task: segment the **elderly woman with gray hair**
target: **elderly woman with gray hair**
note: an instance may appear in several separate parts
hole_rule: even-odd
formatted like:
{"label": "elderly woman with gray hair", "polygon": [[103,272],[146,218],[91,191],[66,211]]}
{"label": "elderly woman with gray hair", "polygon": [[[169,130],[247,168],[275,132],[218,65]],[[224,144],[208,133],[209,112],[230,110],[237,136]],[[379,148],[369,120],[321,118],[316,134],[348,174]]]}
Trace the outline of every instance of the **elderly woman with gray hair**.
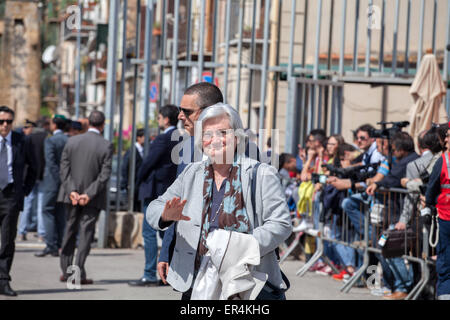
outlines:
{"label": "elderly woman with gray hair", "polygon": [[207,155],[206,160],[189,164],[162,196],[151,202],[146,211],[146,218],[150,225],[157,230],[164,230],[174,222],[178,222],[176,233],[176,242],[166,281],[176,290],[183,293],[182,299],[189,299],[202,261],[208,252],[207,240],[209,234],[216,230],[227,230],[249,235],[256,239],[259,250],[258,257],[259,264],[253,269],[268,276],[263,289],[259,293],[256,299],[285,299],[286,279],[279,268],[276,251],[279,245],[291,234],[292,228],[289,210],[275,168],[262,162],[256,172],[256,185],[252,191],[252,170],[258,162],[246,157],[244,153],[247,141],[239,114],[229,105],[219,103],[204,109],[196,124],[195,145]]}

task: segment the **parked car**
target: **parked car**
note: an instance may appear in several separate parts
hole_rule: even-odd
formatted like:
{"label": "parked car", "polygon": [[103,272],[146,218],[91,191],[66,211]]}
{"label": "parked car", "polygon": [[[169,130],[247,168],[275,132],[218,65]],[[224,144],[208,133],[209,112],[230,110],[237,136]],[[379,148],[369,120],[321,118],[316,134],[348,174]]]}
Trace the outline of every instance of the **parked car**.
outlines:
{"label": "parked car", "polygon": [[[112,171],[110,179],[110,184],[109,195],[110,199],[109,201],[110,207],[112,211],[116,211],[116,206],[117,184],[117,180],[118,172],[120,172],[117,167],[118,157],[117,155],[113,155],[112,164]],[[120,211],[127,211],[128,209],[128,195],[126,190],[120,190],[119,201],[120,201],[119,210]]]}

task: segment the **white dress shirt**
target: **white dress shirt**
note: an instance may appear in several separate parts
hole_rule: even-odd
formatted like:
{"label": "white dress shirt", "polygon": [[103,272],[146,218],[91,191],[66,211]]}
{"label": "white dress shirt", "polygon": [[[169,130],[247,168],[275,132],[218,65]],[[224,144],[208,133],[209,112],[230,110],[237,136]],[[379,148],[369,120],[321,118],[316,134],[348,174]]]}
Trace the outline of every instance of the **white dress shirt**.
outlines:
{"label": "white dress shirt", "polygon": [[171,130],[172,129],[176,127],[174,126],[170,126],[163,131],[164,134]]}
{"label": "white dress shirt", "polygon": [[90,128],[89,127],[88,132],[92,132],[96,133],[100,135],[101,134],[99,130],[95,128]]}
{"label": "white dress shirt", "polygon": [[143,146],[140,143],[136,142],[135,141],[135,146],[141,157],[142,159],[143,157],[144,153],[143,155],[144,150]]}

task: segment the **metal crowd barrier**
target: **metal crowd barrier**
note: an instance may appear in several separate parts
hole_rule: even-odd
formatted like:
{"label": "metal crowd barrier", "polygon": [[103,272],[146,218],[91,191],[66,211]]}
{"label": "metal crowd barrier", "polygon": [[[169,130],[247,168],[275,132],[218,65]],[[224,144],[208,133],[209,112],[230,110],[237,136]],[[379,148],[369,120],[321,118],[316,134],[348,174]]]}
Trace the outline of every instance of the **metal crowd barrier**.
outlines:
{"label": "metal crowd barrier", "polygon": [[[420,266],[421,277],[409,293],[405,300],[416,300],[424,289],[430,278],[430,265],[435,264],[431,257],[436,254],[435,250],[429,246],[429,231],[420,218],[420,210],[418,209],[419,199],[419,193],[411,193],[405,189],[379,189],[374,197],[368,197],[366,201],[361,202],[360,207],[359,224],[363,232],[355,232],[346,212],[342,212],[341,223],[341,239],[337,239],[327,236],[324,228],[329,224],[326,220],[326,213],[321,207],[318,230],[308,230],[297,233],[294,239],[281,256],[280,263],[284,261],[297,245],[301,245],[300,238],[304,233],[317,238],[317,247],[313,256],[295,274],[302,277],[320,258],[333,269],[334,274],[339,272],[324,253],[325,243],[341,244],[362,252],[363,259],[362,264],[342,287],[341,291],[347,293],[365,273],[369,266],[369,253],[382,254],[382,250],[378,245],[378,241],[384,231],[388,229],[390,225],[395,225],[398,221],[403,208],[405,197],[412,199],[412,211],[410,219],[405,230],[405,244],[407,240],[406,235],[408,227],[412,227],[416,239],[414,244],[410,244],[410,249],[405,245],[405,253],[400,257]],[[378,199],[378,203],[384,205],[382,222],[377,223],[371,222],[371,212],[370,208],[374,198]],[[368,238],[370,228],[372,233],[372,239]],[[351,234],[360,234],[359,239],[355,237]]]}

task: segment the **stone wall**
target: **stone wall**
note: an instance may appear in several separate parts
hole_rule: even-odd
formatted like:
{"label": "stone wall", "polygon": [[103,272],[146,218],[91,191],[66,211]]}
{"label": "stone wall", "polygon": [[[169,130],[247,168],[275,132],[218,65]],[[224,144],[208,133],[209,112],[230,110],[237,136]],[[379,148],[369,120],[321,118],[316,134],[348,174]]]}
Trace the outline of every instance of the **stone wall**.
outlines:
{"label": "stone wall", "polygon": [[40,76],[41,64],[39,18],[38,14],[37,1],[8,1],[6,3],[3,33],[2,40],[2,52],[0,52],[0,105],[6,105],[16,111],[16,125],[20,125],[25,119],[35,120],[39,117],[40,111]]}

